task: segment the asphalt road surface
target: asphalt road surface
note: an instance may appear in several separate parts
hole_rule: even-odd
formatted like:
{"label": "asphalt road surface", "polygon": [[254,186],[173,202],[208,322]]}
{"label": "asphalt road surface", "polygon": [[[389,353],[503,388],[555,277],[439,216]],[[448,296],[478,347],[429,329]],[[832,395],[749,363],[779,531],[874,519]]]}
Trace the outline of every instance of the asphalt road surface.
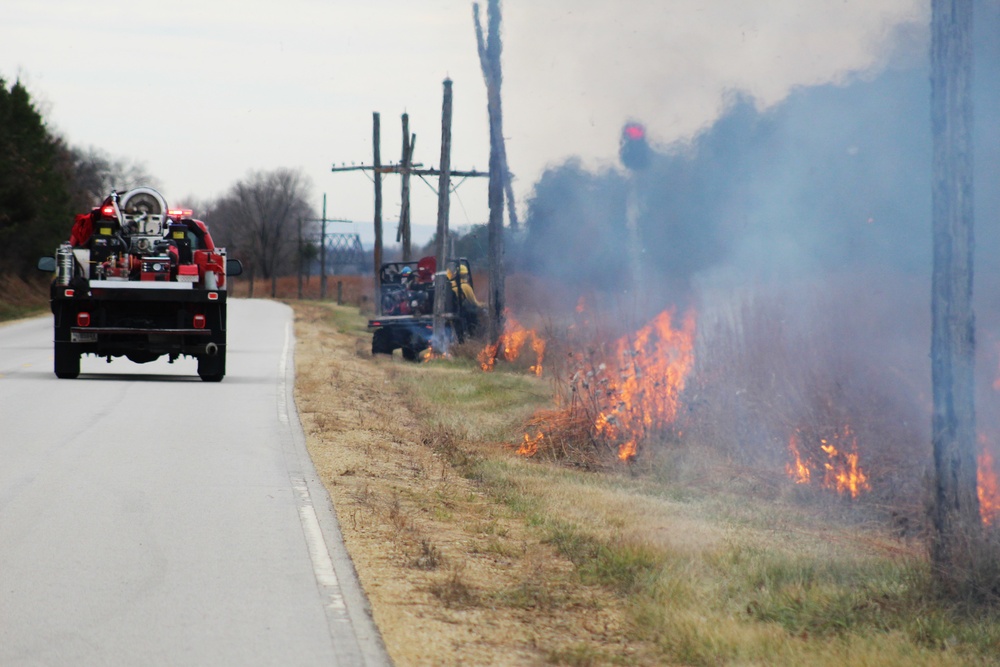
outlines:
{"label": "asphalt road surface", "polygon": [[57,380],[52,371],[51,317],[0,326],[0,665],[380,665],[389,663],[344,549],[329,500],[309,460],[292,399],[294,342],[289,307],[269,301],[231,300],[226,379],[221,383],[200,382],[193,359],[143,364],[84,356],[79,379]]}

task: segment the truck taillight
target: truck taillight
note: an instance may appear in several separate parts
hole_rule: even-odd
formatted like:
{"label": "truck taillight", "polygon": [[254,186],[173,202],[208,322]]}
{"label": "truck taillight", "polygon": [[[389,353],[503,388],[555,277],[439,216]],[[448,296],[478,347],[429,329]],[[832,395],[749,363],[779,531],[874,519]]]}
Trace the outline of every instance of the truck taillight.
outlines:
{"label": "truck taillight", "polygon": [[216,292],[209,292],[207,296],[207,299],[212,301],[217,300],[218,300],[219,296],[220,295]]}
{"label": "truck taillight", "polygon": [[196,314],[193,318],[193,327],[197,329],[204,329],[206,324],[206,317],[202,314]]}
{"label": "truck taillight", "polygon": [[86,312],[78,312],[76,320],[77,326],[82,327],[86,327],[90,325],[91,320],[90,313]]}

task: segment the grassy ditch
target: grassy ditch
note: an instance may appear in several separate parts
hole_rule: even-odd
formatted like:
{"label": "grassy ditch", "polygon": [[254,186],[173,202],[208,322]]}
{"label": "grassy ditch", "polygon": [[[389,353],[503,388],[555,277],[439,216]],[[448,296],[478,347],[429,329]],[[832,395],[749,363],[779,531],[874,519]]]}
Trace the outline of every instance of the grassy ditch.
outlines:
{"label": "grassy ditch", "polygon": [[373,605],[375,617],[397,664],[601,664],[934,665],[1000,664],[1000,617],[994,610],[947,603],[935,598],[921,542],[897,537],[843,505],[814,502],[790,481],[735,466],[714,447],[672,447],[639,463],[600,470],[527,459],[514,454],[528,421],[554,394],[546,380],[503,370],[483,374],[472,359],[415,364],[369,357],[370,339],[348,309],[304,303],[297,308],[298,399],[312,454],[336,504],[348,546]]}
{"label": "grassy ditch", "polygon": [[0,275],[0,322],[13,320],[43,314],[48,306],[48,282],[44,280],[25,281],[15,276],[7,275]]}

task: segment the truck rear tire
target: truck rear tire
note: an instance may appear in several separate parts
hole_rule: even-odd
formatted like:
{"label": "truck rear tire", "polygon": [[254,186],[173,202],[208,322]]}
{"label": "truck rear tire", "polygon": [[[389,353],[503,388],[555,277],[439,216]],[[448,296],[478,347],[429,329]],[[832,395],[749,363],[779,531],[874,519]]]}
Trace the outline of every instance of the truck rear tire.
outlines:
{"label": "truck rear tire", "polygon": [[54,345],[54,371],[57,378],[64,379],[74,379],[78,377],[80,372],[80,354],[74,347],[72,343],[64,343],[56,342]]}
{"label": "truck rear tire", "polygon": [[372,355],[383,354],[391,355],[393,352],[393,347],[391,337],[388,330],[383,329],[378,329],[373,333],[372,344]]}
{"label": "truck rear tire", "polygon": [[206,354],[198,356],[198,374],[201,379],[206,382],[221,382],[225,375],[225,348],[218,351],[215,355],[210,356]]}

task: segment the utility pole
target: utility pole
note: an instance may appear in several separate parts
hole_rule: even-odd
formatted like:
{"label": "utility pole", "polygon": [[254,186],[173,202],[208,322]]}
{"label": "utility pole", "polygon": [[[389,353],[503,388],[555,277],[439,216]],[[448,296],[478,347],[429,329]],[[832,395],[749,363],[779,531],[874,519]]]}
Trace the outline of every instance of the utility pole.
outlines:
{"label": "utility pole", "polygon": [[380,270],[382,262],[383,248],[381,174],[379,170],[381,166],[380,157],[380,113],[373,112],[373,149],[374,183],[374,233],[375,237],[374,256],[374,276],[375,290],[374,299],[376,306],[376,313],[381,316],[382,312],[380,293]]}
{"label": "utility pole", "polygon": [[[454,170],[450,169],[451,79],[445,79],[445,91],[447,114],[447,144],[448,164],[446,169],[443,161],[440,169],[426,168],[412,160],[416,134],[411,134],[407,146],[408,114],[403,114],[404,140],[404,158],[400,164],[381,165],[379,143],[379,113],[373,113],[374,124],[373,129],[374,156],[373,165],[333,165],[331,172],[357,171],[372,172],[372,179],[375,185],[375,256],[376,308],[380,310],[379,283],[382,255],[382,210],[381,176],[388,173],[401,174],[404,182],[403,200],[397,239],[404,240],[404,253],[411,252],[409,239],[410,229],[409,184],[410,176],[416,175],[426,182],[425,176],[439,176],[439,186],[436,193],[439,201],[438,212],[438,225],[440,230],[442,210],[444,214],[445,237],[447,235],[447,218],[451,191],[458,188],[466,178],[488,177],[490,173],[474,170]],[[438,265],[443,277],[446,259],[438,257]],[[442,137],[442,158],[445,152],[445,135],[443,130]],[[451,182],[452,176],[463,179],[453,186]],[[439,244],[444,239],[439,232]],[[443,127],[446,121],[442,118]]]}
{"label": "utility pole", "polygon": [[438,205],[436,251],[437,268],[434,279],[435,291],[433,309],[433,322],[432,343],[433,351],[439,354],[445,352],[447,347],[447,337],[444,320],[447,292],[450,288],[446,274],[448,231],[450,200],[450,166],[452,110],[452,82],[450,78],[443,81],[443,92],[440,170],[438,192]]}
{"label": "utility pole", "polygon": [[931,115],[933,142],[932,220],[933,242],[932,307],[932,338],[931,345],[933,397],[932,440],[936,471],[932,515],[934,530],[931,553],[939,578],[948,588],[968,583],[980,558],[982,532],[977,491],[976,435],[974,401],[974,316],[972,305],[974,238],[972,126],[973,117],[971,96],[973,0],[932,0],[931,87]]}
{"label": "utility pole", "polygon": [[412,166],[412,156],[416,138],[415,133],[411,136],[409,132],[408,114],[404,113],[401,118],[402,122],[402,134],[401,181],[401,207],[399,224],[396,241],[402,243],[402,262],[411,262],[411,234],[410,211],[410,178]]}
{"label": "utility pole", "polygon": [[320,260],[321,268],[320,291],[320,300],[326,299],[327,278],[326,267],[326,196],[324,192],[323,198],[322,217],[320,243]]}
{"label": "utility pole", "polygon": [[302,300],[303,296],[303,257],[304,251],[302,231],[302,219],[301,216],[298,220],[298,268],[297,295],[298,300]]}

